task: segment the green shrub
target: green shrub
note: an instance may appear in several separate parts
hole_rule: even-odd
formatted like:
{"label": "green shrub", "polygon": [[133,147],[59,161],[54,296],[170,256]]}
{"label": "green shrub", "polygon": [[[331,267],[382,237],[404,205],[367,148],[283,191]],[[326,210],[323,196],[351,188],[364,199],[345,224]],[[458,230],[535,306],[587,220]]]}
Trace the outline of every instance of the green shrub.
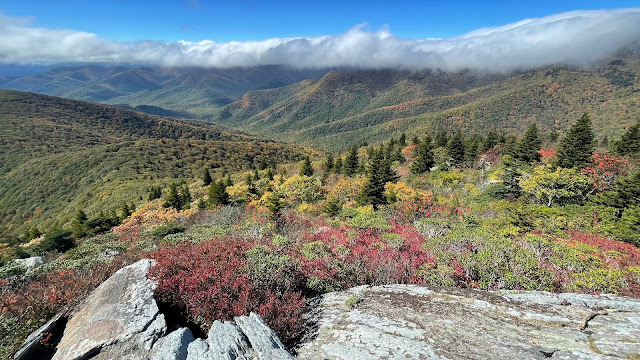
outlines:
{"label": "green shrub", "polygon": [[175,234],[184,232],[186,229],[184,226],[172,224],[164,224],[166,225],[161,225],[156,227],[149,231],[149,235],[161,238],[171,234]]}
{"label": "green shrub", "polygon": [[623,287],[625,283],[625,279],[623,271],[604,268],[597,269],[591,269],[585,272],[577,273],[573,275],[574,280],[570,285],[570,290],[589,293],[618,293]]}
{"label": "green shrub", "polygon": [[60,229],[56,229],[46,234],[44,239],[39,245],[39,250],[42,252],[49,252],[51,251],[64,252],[74,247],[75,246],[75,242],[72,237],[72,233],[69,231]]}

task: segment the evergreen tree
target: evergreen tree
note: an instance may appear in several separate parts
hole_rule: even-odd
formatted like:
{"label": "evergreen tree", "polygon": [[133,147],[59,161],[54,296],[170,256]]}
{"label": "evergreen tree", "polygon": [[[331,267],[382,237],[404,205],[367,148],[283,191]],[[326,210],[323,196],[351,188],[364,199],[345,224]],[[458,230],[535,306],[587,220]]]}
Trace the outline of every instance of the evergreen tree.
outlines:
{"label": "evergreen tree", "polygon": [[338,155],[334,163],[334,173],[336,173],[338,174],[342,172],[343,164],[342,157],[339,155]]}
{"label": "evergreen tree", "polygon": [[161,198],[162,196],[162,188],[159,186],[151,186],[149,190],[148,202],[149,201],[150,201]]}
{"label": "evergreen tree", "polygon": [[203,172],[203,180],[204,186],[208,186],[211,184],[212,180],[209,170],[205,168]]}
{"label": "evergreen tree", "polygon": [[228,173],[225,179],[225,187],[228,187],[233,186],[233,182],[229,174]]}
{"label": "evergreen tree", "polygon": [[591,121],[586,111],[577,122],[572,127],[569,132],[561,141],[558,151],[558,166],[565,168],[580,168],[585,166],[590,162],[590,158],[593,153],[594,147],[594,136],[591,127]]}
{"label": "evergreen tree", "polygon": [[464,162],[466,153],[465,148],[465,140],[460,130],[459,130],[454,137],[449,140],[447,144],[447,150],[450,157],[454,165],[457,166],[461,165]]}
{"label": "evergreen tree", "polygon": [[407,145],[406,142],[406,134],[404,133],[402,133],[399,139],[399,144],[401,147],[405,147]]}
{"label": "evergreen tree", "polygon": [[427,135],[424,140],[420,143],[416,149],[415,158],[413,162],[410,167],[411,172],[415,174],[422,174],[429,171],[435,164],[434,155],[432,149],[431,138]]}
{"label": "evergreen tree", "polygon": [[343,173],[347,176],[351,176],[355,175],[358,170],[359,162],[358,153],[358,149],[356,146],[352,146],[343,166]]}
{"label": "evergreen tree", "polygon": [[186,209],[190,207],[191,200],[192,200],[190,192],[187,184],[185,183],[184,183],[180,190],[179,195],[181,205],[180,209]]}
{"label": "evergreen tree", "polygon": [[126,219],[132,214],[133,210],[133,209],[129,207],[126,203],[122,203],[119,210],[120,212],[119,217],[120,221],[124,221]]}
{"label": "evergreen tree", "polygon": [[540,150],[542,145],[542,141],[539,136],[539,132],[537,127],[534,122],[529,128],[520,141],[518,145],[518,152],[517,156],[519,160],[529,163],[540,160],[540,155],[538,151]]}
{"label": "evergreen tree", "polygon": [[503,150],[503,154],[511,156],[513,159],[517,159],[519,154],[519,143],[518,138],[514,135],[510,135],[505,138]]}
{"label": "evergreen tree", "polygon": [[386,203],[386,199],[384,195],[384,187],[387,182],[395,182],[397,178],[391,167],[389,160],[384,158],[384,149],[382,148],[374,152],[369,162],[369,167],[368,169],[369,175],[360,195],[359,202],[372,204],[376,208],[380,205]]}
{"label": "evergreen tree", "polygon": [[465,160],[473,163],[479,154],[482,140],[477,134],[472,137],[467,139],[465,143]]}
{"label": "evergreen tree", "polygon": [[307,155],[304,160],[301,167],[299,174],[305,176],[313,176],[313,170],[312,165],[310,159],[311,158]]}
{"label": "evergreen tree", "polygon": [[164,201],[163,206],[166,208],[171,207],[177,210],[181,210],[182,206],[182,202],[181,202],[179,193],[178,192],[178,184],[176,183],[171,183],[169,186],[168,192]]}
{"label": "evergreen tree", "polygon": [[326,158],[324,166],[325,172],[327,174],[333,170],[335,164],[334,163],[334,159],[332,154],[330,153],[329,153]]}
{"label": "evergreen tree", "polygon": [[558,132],[554,130],[550,133],[549,138],[550,142],[555,142],[557,141],[559,137]]}
{"label": "evergreen tree", "polygon": [[442,131],[441,131],[436,135],[435,140],[435,147],[446,147],[448,143],[449,140],[447,135],[446,132]]}
{"label": "evergreen tree", "polygon": [[482,152],[485,152],[497,145],[499,141],[499,136],[496,132],[492,130],[487,135],[482,144]]}
{"label": "evergreen tree", "polygon": [[621,137],[620,140],[614,142],[613,147],[615,152],[621,155],[636,155],[640,154],[640,120],[635,125],[630,127]]}
{"label": "evergreen tree", "polygon": [[403,155],[402,153],[402,149],[400,148],[398,148],[394,153],[391,160],[392,162],[397,161],[401,164],[405,162],[406,160]]}
{"label": "evergreen tree", "polygon": [[209,189],[208,200],[207,202],[210,207],[221,205],[227,205],[229,202],[229,196],[226,191],[226,185],[224,180],[220,179],[220,180],[212,182],[212,183]]}
{"label": "evergreen tree", "polygon": [[609,146],[609,140],[608,135],[605,135],[601,141],[601,143],[600,143],[603,148],[608,148]]}

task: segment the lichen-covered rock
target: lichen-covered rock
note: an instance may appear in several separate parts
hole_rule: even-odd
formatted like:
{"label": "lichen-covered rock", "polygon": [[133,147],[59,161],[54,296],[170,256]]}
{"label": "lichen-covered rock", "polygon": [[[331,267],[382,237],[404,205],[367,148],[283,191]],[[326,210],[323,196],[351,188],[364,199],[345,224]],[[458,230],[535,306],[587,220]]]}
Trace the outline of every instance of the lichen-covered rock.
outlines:
{"label": "lichen-covered rock", "polygon": [[408,358],[429,359],[539,359],[543,358],[582,359],[634,358],[640,355],[640,300],[608,295],[603,296],[534,292],[495,293],[462,289],[431,289],[408,285],[391,285],[374,287],[363,286],[340,292],[327,294],[313,300],[311,310],[305,317],[312,330],[296,349],[299,359],[404,359]]}
{"label": "lichen-covered rock", "polygon": [[166,332],[166,324],[163,316],[159,311],[153,295],[156,284],[145,277],[152,264],[152,260],[144,259],[119,270],[91,293],[79,310],[70,318],[53,359],[58,360],[69,360],[93,358],[102,358],[139,359],[147,356],[154,342]]}
{"label": "lichen-covered rock", "polygon": [[236,317],[235,321],[237,325],[242,331],[249,341],[253,350],[256,352],[259,359],[268,359],[279,360],[294,359],[274,332],[264,322],[262,318],[254,313],[250,313],[249,316]]}
{"label": "lichen-covered rock", "polygon": [[274,332],[264,322],[258,315],[252,313],[248,316],[241,316],[234,319],[235,323],[227,321],[215,321],[210,329],[206,341],[199,339],[189,344],[187,360],[231,360],[238,359],[281,360],[293,359],[293,357],[284,346]]}
{"label": "lichen-covered rock", "polygon": [[20,265],[22,266],[28,271],[35,269],[44,264],[42,257],[38,256],[33,256],[35,257],[31,257],[23,259],[18,259],[14,260],[15,263]]}
{"label": "lichen-covered rock", "polygon": [[174,331],[157,341],[152,350],[150,356],[150,360],[183,360],[187,358],[187,349],[190,343],[192,343],[195,339],[191,331],[186,328],[181,328]]}

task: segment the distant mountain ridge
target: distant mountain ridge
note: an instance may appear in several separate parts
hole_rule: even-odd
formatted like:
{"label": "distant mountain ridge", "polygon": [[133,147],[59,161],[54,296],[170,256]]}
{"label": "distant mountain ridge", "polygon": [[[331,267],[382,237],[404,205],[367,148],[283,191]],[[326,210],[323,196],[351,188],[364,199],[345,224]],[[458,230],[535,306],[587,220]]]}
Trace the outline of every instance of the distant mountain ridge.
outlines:
{"label": "distant mountain ridge", "polygon": [[416,72],[393,70],[370,70],[354,72],[329,72],[320,80],[303,82],[276,89],[252,91],[239,100],[223,108],[213,122],[241,129],[250,133],[265,133],[278,140],[304,144],[322,148],[344,150],[355,143],[382,141],[402,133],[415,134],[443,130],[449,131],[486,132],[490,130],[518,133],[524,131],[534,120],[543,131],[563,131],[586,110],[594,120],[596,132],[600,135],[617,136],[624,127],[633,124],[640,115],[640,53],[627,53],[589,67],[579,67],[558,65],[536,69],[517,74],[485,75],[470,72],[444,73],[429,71]]}
{"label": "distant mountain ridge", "polygon": [[124,203],[137,203],[147,198],[149,186],[167,186],[170,182],[198,179],[206,167],[215,176],[221,176],[224,171],[231,173],[252,168],[260,160],[284,163],[300,160],[308,150],[225,130],[195,121],[184,121],[148,115],[111,106],[17,91],[0,90],[0,190],[0,236],[24,231],[34,225],[46,228],[56,224],[62,225],[80,208],[93,215],[116,209]]}
{"label": "distant mountain ridge", "polygon": [[219,108],[238,99],[247,92],[253,90],[281,87],[308,79],[318,79],[328,71],[315,69],[307,70],[275,65],[246,68],[214,69],[194,68],[126,67],[122,66],[110,67],[87,65],[88,66],[54,68],[41,74],[15,77],[7,76],[0,77],[0,88],[32,92],[81,100],[102,102],[110,104],[125,104],[135,107],[142,105],[165,109],[187,117],[207,117],[216,113]]}

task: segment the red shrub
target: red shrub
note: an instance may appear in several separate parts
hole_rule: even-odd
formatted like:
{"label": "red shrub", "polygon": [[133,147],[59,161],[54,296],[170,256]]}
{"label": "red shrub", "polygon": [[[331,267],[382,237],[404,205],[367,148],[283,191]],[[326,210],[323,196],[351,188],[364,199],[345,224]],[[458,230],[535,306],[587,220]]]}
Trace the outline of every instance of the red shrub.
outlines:
{"label": "red shrub", "polygon": [[251,248],[252,242],[221,239],[194,245],[189,243],[173,247],[167,247],[156,252],[153,256],[157,262],[148,275],[158,280],[156,294],[161,301],[171,305],[186,313],[190,319],[204,327],[219,319],[230,320],[234,317],[247,314],[252,311],[261,315],[270,327],[274,329],[285,343],[290,341],[301,334],[302,326],[301,315],[305,300],[300,293],[282,293],[274,292],[270,289],[262,289],[252,282],[243,269],[246,265],[245,252]]}

